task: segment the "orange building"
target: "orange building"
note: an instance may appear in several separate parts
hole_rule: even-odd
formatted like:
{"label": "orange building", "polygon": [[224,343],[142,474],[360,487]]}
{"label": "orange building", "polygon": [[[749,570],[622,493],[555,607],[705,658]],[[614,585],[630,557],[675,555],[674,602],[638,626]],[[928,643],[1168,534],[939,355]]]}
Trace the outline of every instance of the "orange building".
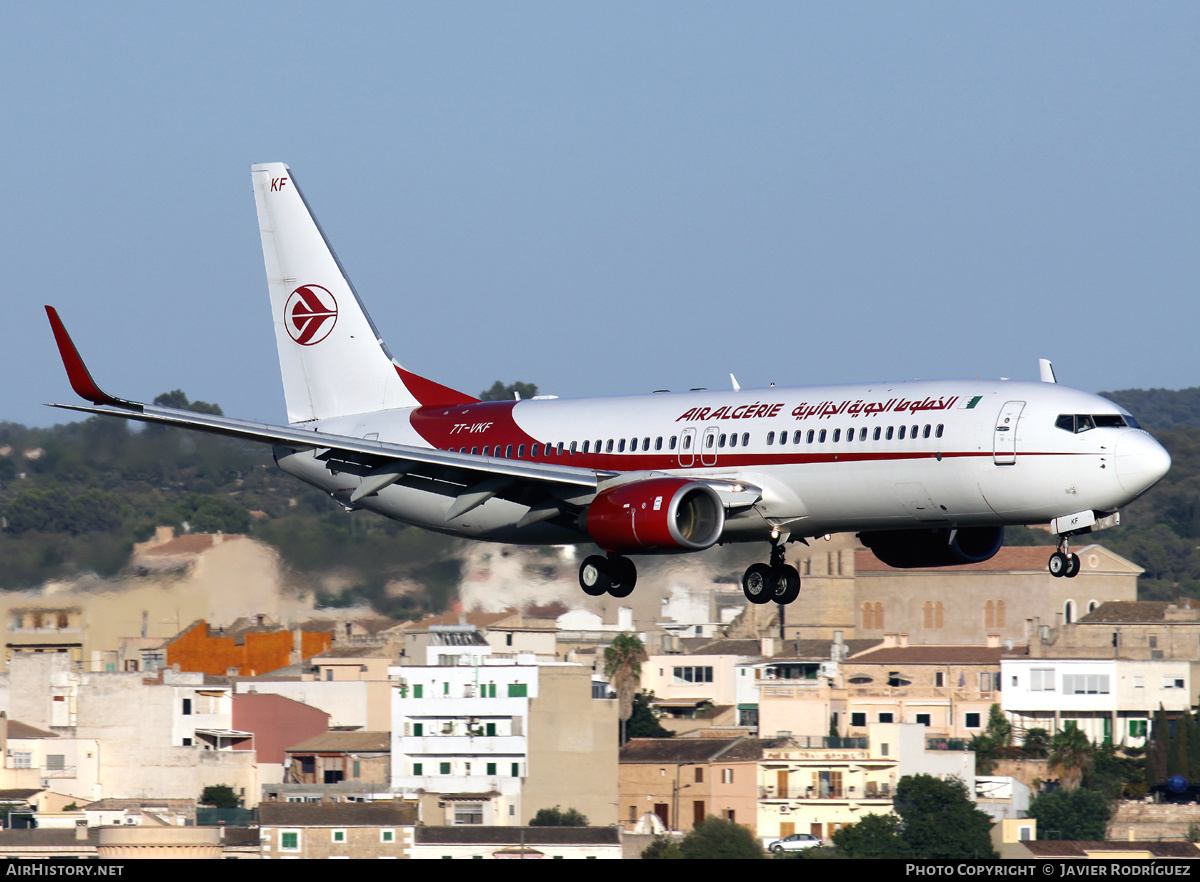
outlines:
{"label": "orange building", "polygon": [[254,621],[240,619],[228,628],[213,629],[203,620],[198,621],[166,644],[166,664],[172,667],[178,664],[179,670],[200,672],[223,677],[233,668],[238,676],[262,675],[301,661],[331,648],[332,633],[320,632],[288,631],[278,624],[264,622],[265,617],[260,616]]}

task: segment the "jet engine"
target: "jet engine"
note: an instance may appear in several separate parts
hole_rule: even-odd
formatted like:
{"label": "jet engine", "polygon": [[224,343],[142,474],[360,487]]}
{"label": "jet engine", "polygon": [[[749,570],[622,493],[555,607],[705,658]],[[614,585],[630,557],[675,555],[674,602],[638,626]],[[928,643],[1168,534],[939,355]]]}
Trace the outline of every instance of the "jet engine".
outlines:
{"label": "jet engine", "polygon": [[681,478],[663,477],[632,482],[602,491],[591,503],[582,518],[582,526],[593,541],[607,552],[637,553],[702,550],[711,546],[720,538],[724,525],[724,508],[716,492],[706,484]]}
{"label": "jet engine", "polygon": [[1003,545],[1003,527],[946,528],[869,532],[859,533],[859,539],[884,563],[893,568],[921,568],[960,565],[985,561],[994,556]]}

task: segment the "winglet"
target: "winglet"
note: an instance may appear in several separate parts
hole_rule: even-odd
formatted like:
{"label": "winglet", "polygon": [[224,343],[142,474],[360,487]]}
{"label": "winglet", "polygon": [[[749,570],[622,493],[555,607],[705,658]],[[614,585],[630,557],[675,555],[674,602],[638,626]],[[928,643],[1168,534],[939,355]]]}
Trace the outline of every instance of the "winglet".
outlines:
{"label": "winglet", "polygon": [[92,378],[78,351],[54,308],[46,304],[45,307],[66,372],[73,390],[81,397],[98,405],[108,405],[138,411],[143,410],[141,405],[113,397],[101,390]]}

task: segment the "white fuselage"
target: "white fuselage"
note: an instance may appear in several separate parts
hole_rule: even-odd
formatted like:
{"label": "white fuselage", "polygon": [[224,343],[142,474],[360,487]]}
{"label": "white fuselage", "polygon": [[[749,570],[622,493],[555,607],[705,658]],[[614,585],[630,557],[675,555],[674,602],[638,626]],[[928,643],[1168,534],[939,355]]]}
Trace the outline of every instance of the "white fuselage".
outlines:
{"label": "white fuselage", "polygon": [[[1074,432],[1055,425],[1062,415],[1129,416],[1122,408],[1098,396],[1050,383],[956,380],[710,392],[669,393],[606,399],[555,399],[399,409],[312,422],[322,432],[492,457],[569,465],[611,474],[600,485],[665,474],[743,483],[762,489],[754,506],[729,510],[721,541],[761,540],[777,529],[801,537],[834,532],[1029,524],[1084,511],[1111,512],[1133,500],[1165,474],[1170,460],[1165,450],[1144,431],[1121,424]],[[515,526],[529,507],[495,497],[459,519],[445,519],[455,494],[426,482],[401,480],[356,505],[420,527],[476,538],[529,544],[579,542],[587,536],[558,522]],[[282,469],[345,500],[359,484],[358,475],[332,472],[312,452],[276,456]]]}

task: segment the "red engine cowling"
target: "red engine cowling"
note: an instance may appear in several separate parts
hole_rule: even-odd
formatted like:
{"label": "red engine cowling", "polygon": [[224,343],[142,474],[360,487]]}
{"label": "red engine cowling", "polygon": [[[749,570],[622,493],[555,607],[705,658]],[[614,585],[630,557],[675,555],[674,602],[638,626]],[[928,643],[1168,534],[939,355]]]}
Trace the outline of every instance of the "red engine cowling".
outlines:
{"label": "red engine cowling", "polygon": [[724,525],[724,508],[716,492],[708,485],[682,478],[664,477],[624,484],[601,492],[588,507],[583,525],[591,539],[604,550],[621,553],[657,551],[689,551],[707,549],[719,539]]}

